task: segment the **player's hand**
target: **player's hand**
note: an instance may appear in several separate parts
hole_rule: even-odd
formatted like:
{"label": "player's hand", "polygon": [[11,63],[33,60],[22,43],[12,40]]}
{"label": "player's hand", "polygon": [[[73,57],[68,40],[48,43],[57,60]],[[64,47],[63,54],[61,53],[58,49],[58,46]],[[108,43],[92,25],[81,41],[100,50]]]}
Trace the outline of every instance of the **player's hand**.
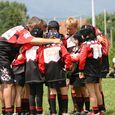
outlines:
{"label": "player's hand", "polygon": [[22,55],[21,53],[20,55],[18,55],[17,59],[20,60],[21,60],[23,56]]}
{"label": "player's hand", "polygon": [[79,72],[79,77],[80,79],[85,78],[84,73],[83,72]]}
{"label": "player's hand", "polygon": [[70,80],[68,79],[66,79],[66,86],[69,86],[70,82]]}
{"label": "player's hand", "polygon": [[54,43],[58,44],[62,44],[62,41],[60,39],[56,38],[55,40],[54,38]]}

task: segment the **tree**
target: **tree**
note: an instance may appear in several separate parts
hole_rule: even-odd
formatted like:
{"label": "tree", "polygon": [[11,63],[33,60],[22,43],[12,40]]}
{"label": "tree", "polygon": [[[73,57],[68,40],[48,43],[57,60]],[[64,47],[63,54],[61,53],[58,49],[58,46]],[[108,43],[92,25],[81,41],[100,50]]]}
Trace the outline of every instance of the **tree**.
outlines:
{"label": "tree", "polygon": [[16,26],[22,24],[26,21],[28,17],[27,13],[27,9],[25,5],[20,3],[15,2],[11,2],[5,1],[7,2],[0,2],[0,34],[1,34],[8,29],[14,27],[12,26]]}

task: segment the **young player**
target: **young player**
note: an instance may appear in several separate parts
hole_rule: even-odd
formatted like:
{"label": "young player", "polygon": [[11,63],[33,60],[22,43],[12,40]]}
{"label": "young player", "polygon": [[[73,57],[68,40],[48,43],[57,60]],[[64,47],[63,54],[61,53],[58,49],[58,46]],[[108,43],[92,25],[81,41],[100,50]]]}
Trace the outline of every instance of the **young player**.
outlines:
{"label": "young player", "polygon": [[70,70],[72,66],[71,58],[65,47],[63,45],[49,44],[50,45],[45,45],[41,48],[39,48],[38,53],[38,57],[39,63],[38,61],[39,67],[39,68],[44,76],[45,76],[46,83],[46,87],[47,85],[49,89],[49,99],[50,109],[51,115],[56,115],[57,111],[56,110],[56,98],[57,90],[60,90],[61,98],[61,108],[62,115],[66,115],[68,111],[68,98],[67,93],[68,91],[66,85],[66,80],[64,67],[67,69],[65,70]]}
{"label": "young player", "polygon": [[[85,40],[84,41],[81,45],[80,48],[80,52],[78,56],[76,56],[76,61],[80,62],[79,63],[79,76],[80,78],[84,78],[85,76],[85,80],[86,86],[88,90],[90,98],[90,100],[92,104],[92,112],[89,113],[89,115],[101,114],[100,113],[98,106],[102,104],[102,98],[101,94],[99,90],[99,80],[101,72],[100,71],[101,67],[100,58],[102,57],[101,44],[98,43],[98,41],[96,41],[95,29],[92,26],[88,25],[84,25],[80,31],[81,35],[81,39]],[[75,59],[74,57],[73,59]]]}
{"label": "young player", "polygon": [[109,47],[110,45],[108,40],[106,36],[103,35],[101,31],[97,28],[95,28],[96,32],[97,40],[101,43],[102,47],[102,57],[101,72],[101,77],[99,83],[100,83],[100,91],[102,95],[103,101],[103,105],[99,105],[100,110],[104,113],[106,111],[104,98],[104,94],[102,88],[102,79],[101,78],[106,78],[107,74],[108,72],[109,74],[109,61],[108,57],[109,51]]}
{"label": "young player", "polygon": [[[75,52],[74,51],[75,47],[77,47],[75,42],[73,41],[75,41],[73,37],[73,36],[77,30],[78,28],[78,20],[77,22],[76,18],[72,17],[68,17],[65,22],[65,25],[67,33],[65,36],[65,39],[63,39],[63,42],[69,53]],[[77,110],[76,96],[76,92],[74,87],[71,82],[71,81],[70,79],[71,89],[71,94],[74,107],[74,109],[72,113],[76,112]]]}
{"label": "young player", "polygon": [[[51,38],[51,37],[54,38],[55,37],[59,39],[63,40],[64,35],[63,37],[62,33],[61,35],[59,31],[60,27],[59,23],[57,21],[53,20],[49,22],[48,25],[48,33],[46,33],[46,37]],[[61,98],[61,93],[59,89],[57,92],[58,103],[59,107],[59,115],[60,115],[62,114],[61,109],[62,109],[61,106],[62,105],[61,101],[62,103]],[[48,88],[48,103],[50,99],[50,97],[49,99],[50,95],[49,97],[50,91]],[[49,109],[50,109],[50,108],[49,107]]]}

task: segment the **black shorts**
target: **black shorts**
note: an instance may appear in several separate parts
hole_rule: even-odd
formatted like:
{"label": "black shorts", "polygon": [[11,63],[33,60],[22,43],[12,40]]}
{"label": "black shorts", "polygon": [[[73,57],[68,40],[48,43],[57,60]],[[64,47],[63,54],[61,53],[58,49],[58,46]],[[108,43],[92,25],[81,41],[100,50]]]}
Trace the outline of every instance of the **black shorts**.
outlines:
{"label": "black shorts", "polygon": [[24,74],[19,74],[15,75],[14,79],[14,83],[17,85],[19,85],[23,87],[25,83],[25,74],[23,73]]}
{"label": "black shorts", "polygon": [[86,75],[85,78],[84,82],[87,83],[99,83],[99,79],[101,78],[98,77],[90,76]]}
{"label": "black shorts", "polygon": [[86,79],[82,78],[84,79],[80,79],[78,75],[76,76],[72,76],[70,79],[70,85],[72,85],[77,88],[77,87],[81,87],[85,86],[84,80]]}
{"label": "black shorts", "polygon": [[0,67],[0,84],[6,83],[11,84],[9,83],[14,83],[14,77],[13,70],[9,67]]}
{"label": "black shorts", "polygon": [[60,80],[58,81],[46,82],[46,86],[47,86],[51,88],[59,88],[67,86],[66,85],[66,80]]}

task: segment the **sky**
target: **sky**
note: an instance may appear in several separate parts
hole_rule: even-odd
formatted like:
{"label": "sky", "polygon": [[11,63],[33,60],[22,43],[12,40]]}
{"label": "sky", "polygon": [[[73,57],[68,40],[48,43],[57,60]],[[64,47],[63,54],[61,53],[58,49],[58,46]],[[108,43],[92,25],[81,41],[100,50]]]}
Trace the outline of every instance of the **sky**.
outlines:
{"label": "sky", "polygon": [[[41,18],[63,18],[61,19],[68,17],[68,16],[83,17],[91,16],[91,0],[0,0],[1,1],[16,1],[22,3],[24,3],[26,5],[28,12],[27,12],[30,17],[35,16],[37,16]],[[94,0],[95,2],[95,13],[96,15],[104,11],[104,9],[108,12],[115,12],[115,0]]]}

